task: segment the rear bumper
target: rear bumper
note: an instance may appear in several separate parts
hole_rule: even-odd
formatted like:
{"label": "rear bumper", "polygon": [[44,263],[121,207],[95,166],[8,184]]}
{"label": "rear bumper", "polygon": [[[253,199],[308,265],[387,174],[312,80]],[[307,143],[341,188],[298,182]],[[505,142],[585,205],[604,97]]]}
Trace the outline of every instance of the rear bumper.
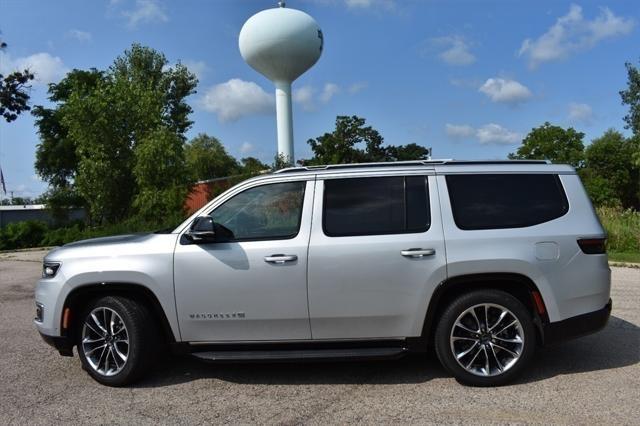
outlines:
{"label": "rear bumper", "polygon": [[73,356],[73,345],[72,341],[68,337],[62,336],[63,337],[55,336],[51,336],[41,333],[39,333],[42,338],[45,342],[53,347],[63,356]]}
{"label": "rear bumper", "polygon": [[600,310],[573,317],[557,322],[548,323],[543,326],[544,344],[550,344],[568,340],[596,332],[604,328],[607,323],[611,313],[612,307],[612,302],[610,298],[608,303]]}

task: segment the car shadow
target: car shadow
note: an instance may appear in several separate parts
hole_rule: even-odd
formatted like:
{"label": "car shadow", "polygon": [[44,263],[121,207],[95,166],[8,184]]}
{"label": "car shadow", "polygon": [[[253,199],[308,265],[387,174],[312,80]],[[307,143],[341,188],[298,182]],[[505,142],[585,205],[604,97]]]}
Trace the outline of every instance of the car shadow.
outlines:
{"label": "car shadow", "polygon": [[[174,357],[161,362],[152,374],[133,387],[150,388],[169,386],[202,379],[213,379],[242,384],[307,385],[346,384],[414,384],[425,383],[433,379],[451,376],[440,365],[434,354],[413,354],[395,361],[306,362],[221,364],[203,362],[190,356]],[[537,382],[557,376],[625,367],[640,362],[640,327],[612,315],[607,326],[599,333],[537,350],[532,366],[515,384]]]}

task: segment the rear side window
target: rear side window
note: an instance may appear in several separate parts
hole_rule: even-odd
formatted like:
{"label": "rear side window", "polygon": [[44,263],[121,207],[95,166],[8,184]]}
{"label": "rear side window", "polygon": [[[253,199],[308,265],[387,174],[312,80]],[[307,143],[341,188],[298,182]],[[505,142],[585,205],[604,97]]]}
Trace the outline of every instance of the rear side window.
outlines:
{"label": "rear side window", "polygon": [[475,174],[471,175],[447,175],[446,180],[455,222],[459,229],[468,230],[514,228],[531,226],[549,221],[562,216],[568,212],[568,202],[558,176],[550,174]]}
{"label": "rear side window", "polygon": [[430,227],[430,212],[428,204],[428,186],[425,176],[401,176],[397,177],[361,178],[324,180],[324,201],[323,226],[325,234],[332,237],[347,236],[392,234],[425,232]]}

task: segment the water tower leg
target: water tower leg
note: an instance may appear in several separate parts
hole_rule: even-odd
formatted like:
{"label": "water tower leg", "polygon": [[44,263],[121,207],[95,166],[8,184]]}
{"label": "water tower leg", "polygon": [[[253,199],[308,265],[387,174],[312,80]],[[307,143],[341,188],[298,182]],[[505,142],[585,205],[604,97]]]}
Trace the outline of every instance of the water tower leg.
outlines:
{"label": "water tower leg", "polygon": [[295,163],[293,143],[292,99],[291,98],[291,82],[275,82],[276,90],[277,135],[278,139],[278,155],[281,155],[285,161],[293,165]]}

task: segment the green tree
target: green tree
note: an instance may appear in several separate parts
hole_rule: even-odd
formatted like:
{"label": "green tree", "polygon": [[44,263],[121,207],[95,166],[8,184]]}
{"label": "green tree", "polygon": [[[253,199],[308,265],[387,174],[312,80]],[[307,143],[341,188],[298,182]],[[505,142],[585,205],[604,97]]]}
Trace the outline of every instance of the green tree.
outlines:
{"label": "green tree", "polygon": [[[0,73],[0,115],[4,118],[6,122],[10,122],[16,120],[21,113],[30,110],[28,103],[30,97],[29,92],[30,87],[29,82],[34,79],[35,75],[27,69],[20,71],[15,71],[5,76]],[[0,40],[0,50],[4,50],[7,46],[6,42]]]}
{"label": "green tree", "polygon": [[186,161],[190,174],[191,181],[198,181],[229,176],[240,173],[240,166],[234,157],[228,154],[225,148],[217,138],[201,133],[194,138],[186,145],[185,150]]}
{"label": "green tree", "polygon": [[269,166],[263,163],[259,160],[253,157],[247,157],[241,159],[242,168],[241,173],[245,175],[256,175],[267,170],[269,170]]}
{"label": "green tree", "polygon": [[134,152],[134,167],[133,171],[138,187],[138,192],[135,197],[133,205],[139,218],[147,222],[167,224],[177,222],[182,215],[187,189],[187,173],[185,165],[184,148],[183,140],[173,131],[166,128],[159,128],[151,132],[140,141]]}
{"label": "green tree", "polygon": [[594,139],[585,152],[585,167],[580,174],[595,205],[617,205],[627,208],[640,208],[640,167],[635,164],[633,156],[638,149],[637,139],[624,137],[621,133],[613,129],[609,129],[601,137]]}
{"label": "green tree", "polygon": [[370,162],[416,160],[427,159],[429,155],[428,149],[414,143],[400,146],[384,145],[384,139],[379,132],[370,126],[366,126],[366,119],[356,116],[337,116],[335,130],[314,139],[309,139],[308,143],[313,151],[314,156],[310,159],[298,161],[304,165],[334,164]]}
{"label": "green tree", "polygon": [[397,146],[391,146],[387,148],[388,154],[394,161],[428,160],[430,155],[430,150],[423,146],[413,143],[405,145]]}
{"label": "green tree", "polygon": [[524,139],[521,146],[517,149],[516,153],[510,153],[507,158],[514,159],[543,159],[550,160],[555,163],[564,164],[569,164],[576,168],[582,167],[584,159],[584,145],[583,143],[584,133],[579,132],[572,128],[565,129],[546,122],[541,126],[533,129]]}
{"label": "green tree", "polygon": [[[150,48],[135,44],[116,60],[107,71],[73,71],[59,84],[50,86],[49,96],[55,107],[50,109],[40,108],[35,111],[41,142],[38,148],[36,168],[54,189],[61,188],[67,192],[71,188],[84,200],[94,221],[112,223],[128,217],[135,212],[142,214],[151,210],[155,204],[146,207],[141,204],[146,200],[152,200],[148,195],[150,190],[164,191],[168,189],[163,183],[140,183],[140,161],[162,161],[149,155],[136,155],[137,148],[143,145],[146,151],[161,152],[149,146],[156,140],[149,135],[160,136],[157,143],[166,148],[168,131],[183,144],[185,140],[184,133],[192,123],[188,118],[191,109],[184,99],[194,92],[198,80],[182,64],[170,68],[164,55]],[[63,159],[50,158],[57,153],[71,153]],[[146,195],[137,197],[141,190]],[[131,208],[135,199],[135,209]]]}
{"label": "green tree", "polygon": [[619,92],[624,105],[628,105],[629,109],[628,113],[624,118],[626,124],[625,128],[631,129],[634,135],[640,135],[640,70],[631,63],[625,63],[628,81],[626,89]]}

